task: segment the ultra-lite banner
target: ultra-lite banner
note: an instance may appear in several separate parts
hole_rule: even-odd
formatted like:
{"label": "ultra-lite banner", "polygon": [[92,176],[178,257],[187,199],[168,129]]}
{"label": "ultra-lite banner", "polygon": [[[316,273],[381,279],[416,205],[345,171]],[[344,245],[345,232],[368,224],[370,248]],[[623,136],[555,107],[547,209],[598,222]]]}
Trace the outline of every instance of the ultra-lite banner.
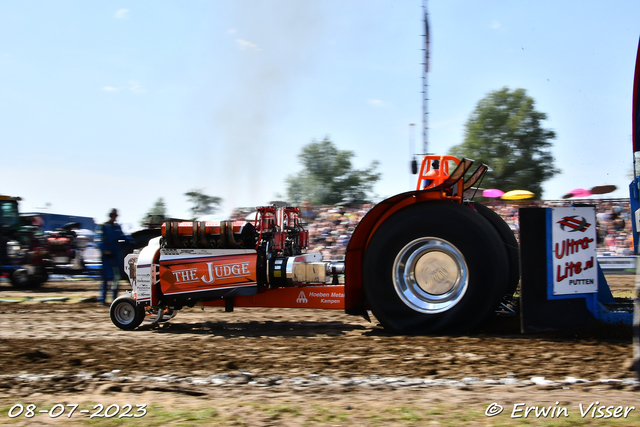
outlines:
{"label": "ultra-lite banner", "polygon": [[568,208],[548,208],[547,215],[548,253],[549,297],[590,293],[596,293],[598,288],[596,252],[597,238],[595,208],[591,207],[572,207]]}

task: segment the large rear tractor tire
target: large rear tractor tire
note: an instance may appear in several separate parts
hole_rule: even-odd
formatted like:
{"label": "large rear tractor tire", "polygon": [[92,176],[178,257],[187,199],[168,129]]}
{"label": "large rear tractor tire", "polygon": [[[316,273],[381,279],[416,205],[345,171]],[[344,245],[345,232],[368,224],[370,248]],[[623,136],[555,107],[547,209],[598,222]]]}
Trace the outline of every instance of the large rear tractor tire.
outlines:
{"label": "large rear tractor tire", "polygon": [[110,316],[113,323],[119,328],[125,330],[133,330],[141,324],[145,317],[145,311],[143,305],[137,305],[135,300],[126,295],[119,297],[113,301],[110,307]]}
{"label": "large rear tractor tire", "polygon": [[520,280],[519,249],[518,242],[512,230],[502,218],[495,212],[491,209],[477,202],[474,202],[474,207],[484,218],[488,220],[495,229],[500,237],[505,248],[507,254],[509,271],[508,276],[507,290],[505,296],[512,297],[516,290]]}
{"label": "large rear tractor tire", "polygon": [[366,249],[363,265],[363,286],[368,305],[375,316],[385,328],[399,334],[453,334],[464,333],[476,328],[493,313],[506,291],[508,282],[508,257],[499,235],[489,221],[470,207],[447,201],[433,201],[411,205],[390,216],[375,232]]}

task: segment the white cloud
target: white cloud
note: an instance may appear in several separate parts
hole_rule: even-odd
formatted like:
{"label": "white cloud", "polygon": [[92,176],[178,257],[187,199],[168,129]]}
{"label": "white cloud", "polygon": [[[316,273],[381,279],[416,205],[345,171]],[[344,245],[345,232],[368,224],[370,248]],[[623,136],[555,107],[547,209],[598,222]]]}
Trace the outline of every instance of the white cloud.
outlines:
{"label": "white cloud", "polygon": [[239,47],[243,50],[250,49],[259,50],[258,46],[257,45],[252,43],[245,40],[240,39],[236,39],[236,41]]}
{"label": "white cloud", "polygon": [[129,81],[129,89],[131,92],[138,93],[142,93],[147,91],[138,83],[139,82],[134,81]]}
{"label": "white cloud", "polygon": [[129,19],[129,9],[119,9],[115,14],[114,16],[119,19]]}
{"label": "white cloud", "polygon": [[227,32],[227,34],[236,34],[237,32],[237,30],[235,29],[228,29]]}
{"label": "white cloud", "polygon": [[367,102],[372,105],[378,107],[384,106],[384,102],[382,100],[374,99],[368,99]]}
{"label": "white cloud", "polygon": [[493,20],[490,26],[493,29],[499,29],[501,26],[500,22],[496,20]]}
{"label": "white cloud", "polygon": [[[137,81],[130,80],[127,87],[124,87],[124,90],[127,90],[134,93],[143,93],[148,91],[140,85]],[[123,90],[123,88],[121,87],[105,86],[100,89],[107,92],[117,92]]]}

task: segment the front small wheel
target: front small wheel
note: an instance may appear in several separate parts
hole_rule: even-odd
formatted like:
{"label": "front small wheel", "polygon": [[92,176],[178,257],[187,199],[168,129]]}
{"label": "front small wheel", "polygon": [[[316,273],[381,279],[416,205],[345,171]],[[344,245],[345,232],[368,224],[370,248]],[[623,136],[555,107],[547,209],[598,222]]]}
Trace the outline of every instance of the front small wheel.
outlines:
{"label": "front small wheel", "polygon": [[14,287],[24,289],[28,288],[31,282],[27,270],[25,269],[21,268],[16,270],[12,273],[10,278],[11,282]]}
{"label": "front small wheel", "polygon": [[28,270],[24,268],[21,268],[16,270],[12,273],[10,278],[12,286],[19,289],[26,290],[32,290],[37,288],[48,280],[48,273],[43,269],[38,270],[35,274],[29,274]]}
{"label": "front small wheel", "polygon": [[113,301],[110,307],[110,316],[113,323],[119,328],[125,330],[132,330],[139,326],[144,319],[145,315],[144,307],[136,305],[136,301],[128,296],[122,296]]}

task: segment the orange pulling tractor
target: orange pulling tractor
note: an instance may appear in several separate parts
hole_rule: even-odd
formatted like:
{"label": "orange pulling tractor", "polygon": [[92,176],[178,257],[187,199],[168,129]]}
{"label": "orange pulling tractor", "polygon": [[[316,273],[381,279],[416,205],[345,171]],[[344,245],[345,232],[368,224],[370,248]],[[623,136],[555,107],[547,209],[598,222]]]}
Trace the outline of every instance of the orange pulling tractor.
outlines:
{"label": "orange pulling tractor", "polygon": [[[464,179],[474,161],[452,157],[428,155],[423,158],[416,190],[396,195],[381,202],[369,211],[356,228],[348,245],[344,264],[333,264],[322,261],[320,254],[302,252],[308,245],[308,233],[302,225],[297,207],[258,207],[255,222],[165,222],[162,227],[162,236],[151,240],[148,246],[125,259],[125,269],[130,279],[132,290],[114,301],[110,309],[111,320],[121,329],[129,330],[137,328],[147,316],[158,322],[172,319],[180,309],[197,305],[225,307],[226,312],[236,307],[263,307],[337,309],[367,318],[369,309],[385,328],[401,334],[456,333],[475,328],[499,307],[503,298],[512,296],[519,282],[519,245],[507,224],[489,208],[465,199],[464,195],[486,172],[488,166],[482,165]],[[339,283],[338,274],[345,274],[344,284]]]}

